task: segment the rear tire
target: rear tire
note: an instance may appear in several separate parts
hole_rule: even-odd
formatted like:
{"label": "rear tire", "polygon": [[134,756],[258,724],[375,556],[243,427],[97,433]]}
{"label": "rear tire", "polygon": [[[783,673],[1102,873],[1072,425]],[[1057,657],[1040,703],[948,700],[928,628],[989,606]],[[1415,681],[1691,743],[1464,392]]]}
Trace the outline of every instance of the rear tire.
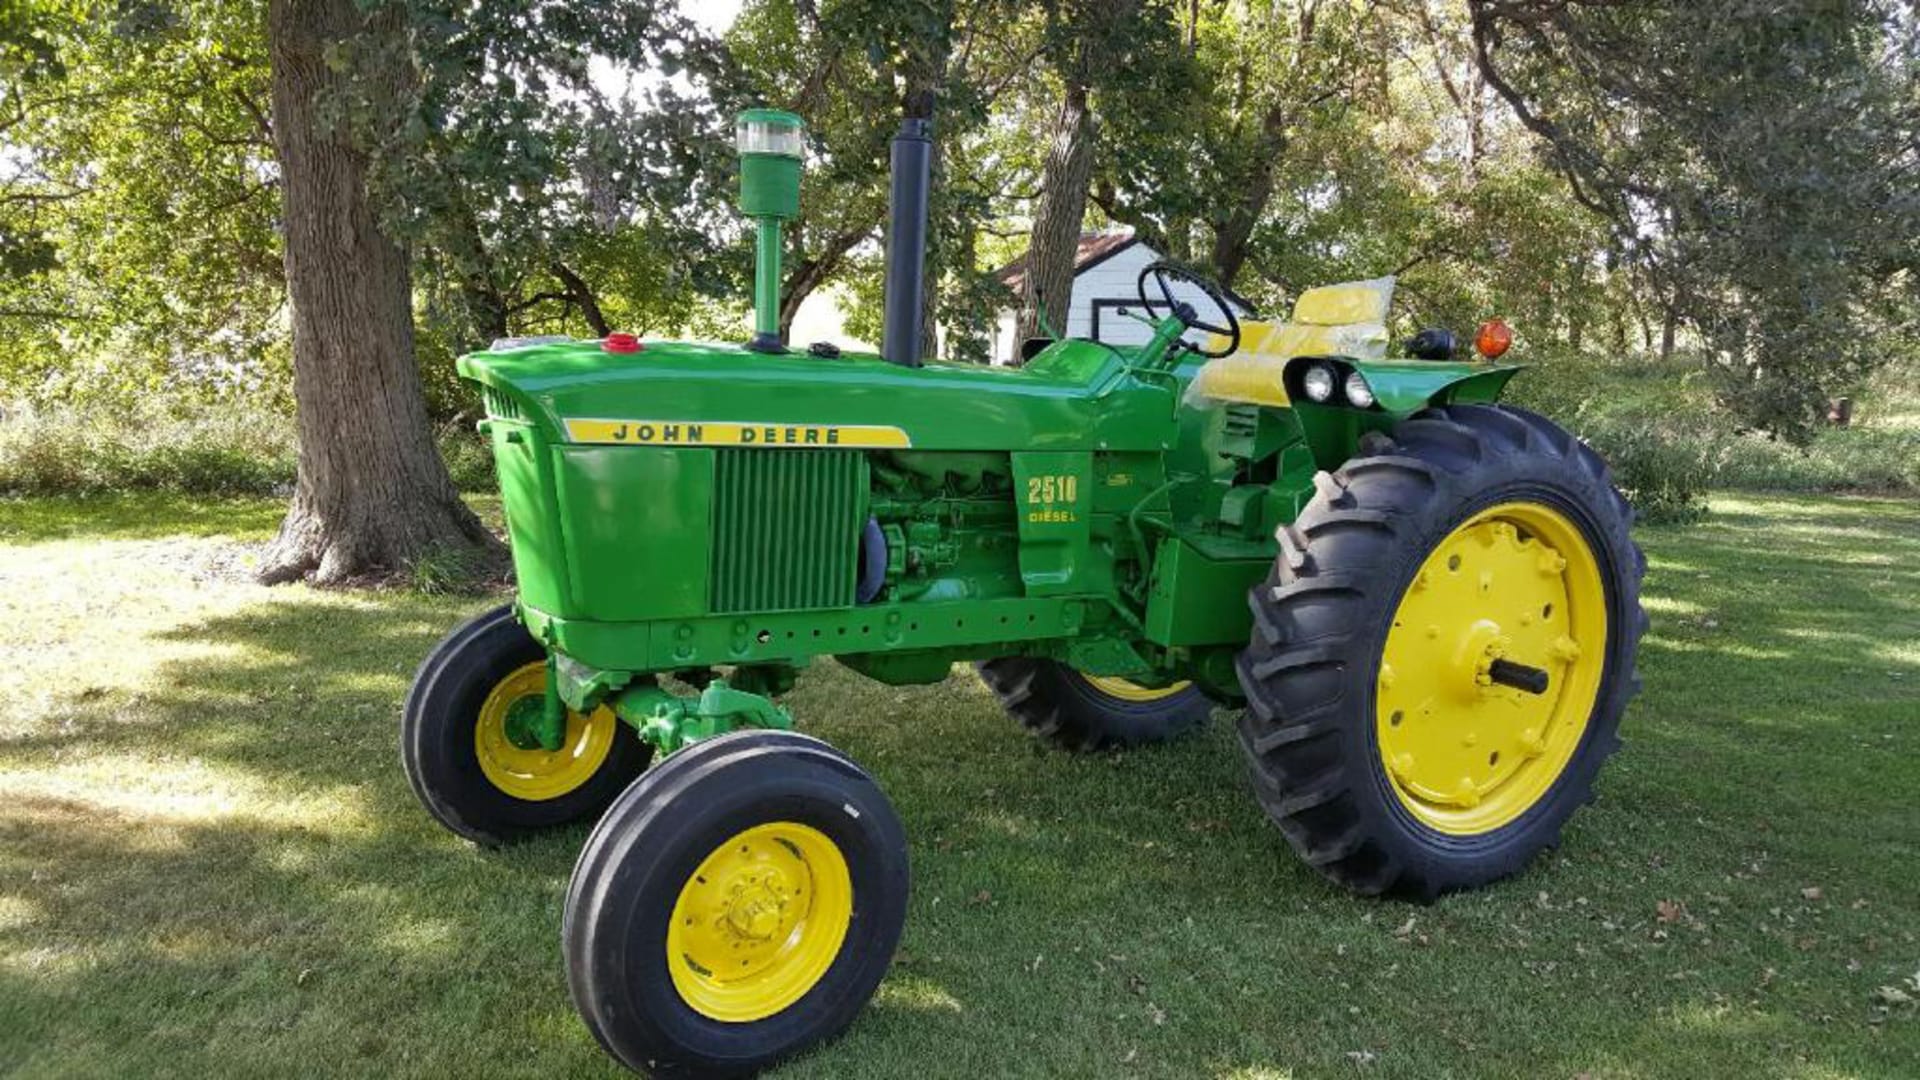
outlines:
{"label": "rear tire", "polygon": [[[1616,727],[1639,682],[1633,664],[1646,619],[1638,598],[1646,561],[1629,535],[1632,514],[1597,455],[1565,431],[1531,412],[1504,406],[1462,405],[1423,411],[1331,474],[1320,474],[1317,495],[1294,523],[1281,529],[1274,574],[1249,597],[1256,625],[1237,669],[1249,703],[1239,727],[1257,798],[1299,855],[1322,874],[1359,893],[1403,892],[1424,898],[1510,876],[1559,839],[1562,825],[1591,795],[1593,777],[1619,744]],[[1552,670],[1554,683],[1541,695],[1490,680],[1490,666],[1512,649],[1516,661]]]}
{"label": "rear tire", "polygon": [[888,970],[904,923],[909,881],[905,833],[889,802],[868,774],[824,742],[792,732],[751,730],[708,739],[673,755],[622,793],[598,824],[580,854],[565,899],[562,935],[570,992],[582,1018],[603,1048],[628,1067],[657,1076],[748,1074],[841,1033],[860,1012]]}
{"label": "rear tire", "polygon": [[1168,741],[1198,729],[1210,716],[1213,704],[1195,685],[1184,683],[1158,690],[1138,686],[1124,680],[1092,678],[1050,659],[1016,657],[992,660],[978,665],[979,674],[1009,714],[1034,736],[1071,752],[1088,752],[1110,747],[1129,747]]}
{"label": "rear tire", "polygon": [[[430,814],[452,832],[483,845],[497,846],[537,832],[597,816],[648,764],[652,752],[632,728],[603,707],[589,717],[570,714],[568,733],[579,736],[547,774],[517,777],[500,763],[516,753],[497,738],[482,739],[480,729],[501,706],[500,697],[517,691],[521,697],[538,682],[531,667],[545,661],[546,651],[517,621],[511,604],[481,614],[454,630],[433,649],[419,667],[402,711],[401,736],[402,763],[417,797]],[[481,746],[489,742],[500,750],[483,761]]]}

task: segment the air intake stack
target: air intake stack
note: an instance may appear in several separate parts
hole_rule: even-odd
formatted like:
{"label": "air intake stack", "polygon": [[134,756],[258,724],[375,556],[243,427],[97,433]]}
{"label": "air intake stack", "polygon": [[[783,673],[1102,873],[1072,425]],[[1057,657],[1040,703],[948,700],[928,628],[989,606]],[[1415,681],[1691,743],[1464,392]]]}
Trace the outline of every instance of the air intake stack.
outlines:
{"label": "air intake stack", "polygon": [[738,117],[736,127],[737,150],[740,155],[740,209],[756,222],[755,332],[746,347],[759,353],[785,353],[779,334],[782,223],[799,214],[803,148],[803,124],[798,116],[776,110],[751,108]]}

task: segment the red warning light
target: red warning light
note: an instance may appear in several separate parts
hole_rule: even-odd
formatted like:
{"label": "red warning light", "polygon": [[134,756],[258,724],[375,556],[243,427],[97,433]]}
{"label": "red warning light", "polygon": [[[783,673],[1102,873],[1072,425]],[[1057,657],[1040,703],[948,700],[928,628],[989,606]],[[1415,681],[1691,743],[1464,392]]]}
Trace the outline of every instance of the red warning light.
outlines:
{"label": "red warning light", "polygon": [[1492,319],[1482,324],[1478,329],[1475,341],[1475,349],[1487,360],[1496,359],[1509,350],[1513,340],[1512,330],[1501,319]]}

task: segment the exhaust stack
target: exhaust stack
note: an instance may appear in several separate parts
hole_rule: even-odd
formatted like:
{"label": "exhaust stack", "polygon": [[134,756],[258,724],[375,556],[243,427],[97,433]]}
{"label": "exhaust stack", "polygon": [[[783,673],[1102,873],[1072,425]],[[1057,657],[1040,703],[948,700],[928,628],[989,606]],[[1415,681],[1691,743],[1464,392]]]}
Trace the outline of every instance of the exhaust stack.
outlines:
{"label": "exhaust stack", "polygon": [[931,124],[927,119],[906,118],[891,144],[890,217],[886,240],[883,357],[889,362],[908,367],[921,367],[922,347],[923,293],[932,155]]}

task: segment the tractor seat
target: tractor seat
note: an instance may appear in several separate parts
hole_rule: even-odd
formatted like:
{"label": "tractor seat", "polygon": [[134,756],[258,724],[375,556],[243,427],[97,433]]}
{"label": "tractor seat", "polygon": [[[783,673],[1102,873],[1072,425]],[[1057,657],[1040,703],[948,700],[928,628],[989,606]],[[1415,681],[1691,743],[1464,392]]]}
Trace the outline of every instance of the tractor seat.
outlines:
{"label": "tractor seat", "polygon": [[1386,322],[1396,278],[1390,277],[1324,286],[1307,290],[1298,298],[1289,322],[1243,322],[1240,348],[1230,356],[1208,362],[1199,372],[1187,394],[1189,403],[1225,402],[1287,407],[1290,403],[1281,378],[1286,363],[1300,356],[1342,356],[1363,359],[1383,359],[1388,345]]}

